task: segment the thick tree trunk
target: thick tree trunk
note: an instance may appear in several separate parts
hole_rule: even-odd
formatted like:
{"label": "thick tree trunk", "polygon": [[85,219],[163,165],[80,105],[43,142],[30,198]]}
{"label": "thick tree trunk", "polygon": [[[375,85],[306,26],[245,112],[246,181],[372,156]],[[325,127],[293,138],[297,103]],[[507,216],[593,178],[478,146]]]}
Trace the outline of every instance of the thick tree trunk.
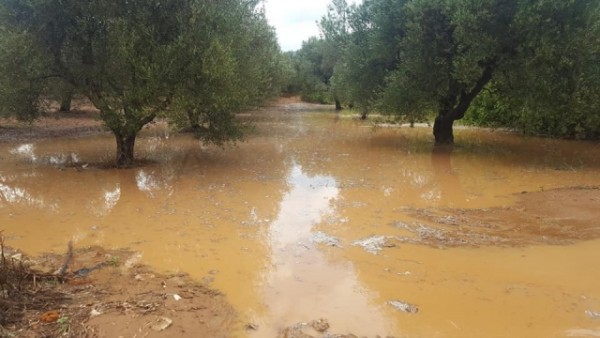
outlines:
{"label": "thick tree trunk", "polygon": [[118,133],[114,133],[116,139],[117,145],[117,149],[116,158],[117,166],[121,167],[128,166],[133,164],[134,158],[134,147],[137,134],[132,135],[128,135],[124,136]]}
{"label": "thick tree trunk", "polygon": [[454,86],[450,86],[455,90],[450,90],[447,96],[441,99],[439,103],[439,114],[435,121],[433,131],[436,145],[451,145],[454,143],[453,130],[453,122],[464,117],[467,110],[472,102],[483,89],[486,84],[491,80],[495,66],[497,60],[491,59],[486,65],[480,77],[469,90],[463,86],[459,85],[457,81],[453,81]]}
{"label": "thick tree trunk", "polygon": [[433,129],[433,133],[435,138],[435,145],[451,145],[454,143],[453,130],[453,125],[454,119],[450,118],[447,116],[438,116],[435,120]]}
{"label": "thick tree trunk", "polygon": [[67,90],[62,93],[60,108],[60,112],[67,112],[71,110],[72,94],[74,93],[70,90]]}
{"label": "thick tree trunk", "polygon": [[338,111],[342,110],[343,109],[341,103],[338,99],[335,99],[335,110]]}

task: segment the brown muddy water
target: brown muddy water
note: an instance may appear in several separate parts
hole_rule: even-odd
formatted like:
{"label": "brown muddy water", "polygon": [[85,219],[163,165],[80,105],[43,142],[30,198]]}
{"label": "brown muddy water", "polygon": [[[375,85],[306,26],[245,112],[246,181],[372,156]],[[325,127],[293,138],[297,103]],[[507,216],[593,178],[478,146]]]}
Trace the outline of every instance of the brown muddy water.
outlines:
{"label": "brown muddy water", "polygon": [[[140,260],[161,271],[183,271],[223,292],[239,313],[238,324],[232,330],[233,337],[275,337],[282,328],[325,317],[331,325],[329,332],[361,336],[432,337],[600,337],[600,244],[597,218],[586,220],[590,236],[582,239],[574,226],[548,240],[541,228],[524,241],[517,227],[497,234],[502,241],[490,241],[488,233],[464,242],[445,242],[437,228],[460,235],[462,227],[452,220],[472,209],[484,214],[515,209],[522,192],[535,193],[565,187],[600,186],[600,150],[598,144],[529,138],[498,132],[463,129],[456,130],[457,147],[452,153],[432,151],[431,128],[373,128],[370,124],[336,116],[332,111],[306,111],[283,107],[246,116],[256,121],[257,132],[238,146],[225,149],[203,146],[189,136],[156,131],[146,132],[137,142],[137,157],[152,160],[142,167],[121,170],[101,169],[90,163],[111,162],[115,145],[111,136],[0,144],[0,224],[10,244],[34,255],[47,251],[63,252],[69,239],[78,247],[96,244],[109,248],[130,248],[139,253]],[[600,206],[600,190],[591,190],[586,203]],[[438,224],[418,215],[432,211],[443,217]],[[433,236],[437,241],[420,241],[414,234]],[[248,330],[247,323],[258,329]]]}

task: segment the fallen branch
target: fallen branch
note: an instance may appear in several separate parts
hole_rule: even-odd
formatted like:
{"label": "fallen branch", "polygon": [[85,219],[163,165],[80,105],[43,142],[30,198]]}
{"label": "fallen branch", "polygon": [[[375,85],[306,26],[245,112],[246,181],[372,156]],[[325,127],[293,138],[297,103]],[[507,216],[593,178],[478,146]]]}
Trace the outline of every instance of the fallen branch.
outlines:
{"label": "fallen branch", "polygon": [[66,271],[69,263],[72,258],[73,252],[72,241],[69,241],[68,244],[68,249],[67,254],[65,258],[65,260],[58,273],[58,275],[62,278],[63,278]]}

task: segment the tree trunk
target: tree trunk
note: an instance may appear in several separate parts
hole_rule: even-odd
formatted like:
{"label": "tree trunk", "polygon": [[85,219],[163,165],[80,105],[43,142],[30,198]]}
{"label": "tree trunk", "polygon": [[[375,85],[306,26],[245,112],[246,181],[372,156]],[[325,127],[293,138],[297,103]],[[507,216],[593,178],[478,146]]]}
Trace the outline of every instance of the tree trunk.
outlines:
{"label": "tree trunk", "polygon": [[68,112],[71,110],[71,106],[72,96],[73,92],[70,90],[65,90],[62,94],[60,109],[61,112]]}
{"label": "tree trunk", "polygon": [[335,110],[338,111],[342,110],[343,109],[341,103],[338,99],[335,99]]}
{"label": "tree trunk", "polygon": [[469,90],[463,86],[459,85],[457,81],[453,81],[454,89],[449,91],[447,96],[442,98],[439,102],[439,114],[435,121],[433,131],[436,145],[451,145],[454,143],[453,130],[453,122],[462,118],[473,101],[491,79],[497,61],[493,59],[486,64],[480,77],[475,83],[473,87]]}
{"label": "tree trunk", "polygon": [[367,118],[368,113],[368,109],[366,108],[361,108],[361,114],[360,119],[362,120],[366,120]]}
{"label": "tree trunk", "polygon": [[435,145],[451,145],[454,143],[453,130],[453,125],[454,119],[447,116],[440,115],[436,118],[434,123],[433,132],[435,139]]}
{"label": "tree trunk", "polygon": [[187,113],[188,120],[192,129],[192,130],[196,130],[200,129],[200,125],[199,123],[198,116],[195,115],[192,110],[188,110]]}
{"label": "tree trunk", "polygon": [[134,158],[134,150],[135,142],[137,134],[129,135],[124,136],[119,133],[114,133],[116,138],[117,146],[116,161],[118,167],[122,167],[127,166],[133,164]]}

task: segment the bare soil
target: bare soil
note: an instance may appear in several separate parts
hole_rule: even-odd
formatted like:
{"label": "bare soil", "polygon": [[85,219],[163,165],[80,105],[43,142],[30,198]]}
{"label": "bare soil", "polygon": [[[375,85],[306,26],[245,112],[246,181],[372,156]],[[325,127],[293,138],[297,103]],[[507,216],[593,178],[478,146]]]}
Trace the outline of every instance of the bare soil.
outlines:
{"label": "bare soil", "polygon": [[[65,256],[50,254],[32,260],[17,252],[5,248],[7,261],[23,262],[27,272],[19,286],[8,284],[9,292],[0,299],[0,303],[10,303],[10,307],[4,307],[4,328],[0,327],[0,337],[174,337],[228,337],[236,313],[220,293],[194,281],[185,275],[163,275],[152,271],[147,267],[137,263],[139,255],[123,250],[108,250],[98,247],[75,249],[63,278],[58,271],[65,261]],[[14,297],[18,292],[26,297]]]}
{"label": "bare soil", "polygon": [[17,120],[13,118],[0,118],[0,142],[15,142],[49,138],[64,138],[83,137],[105,133],[107,132],[99,118],[99,111],[86,99],[80,98],[73,101],[71,112],[62,112],[58,111],[58,103],[51,104],[48,111],[39,118],[31,123]]}

